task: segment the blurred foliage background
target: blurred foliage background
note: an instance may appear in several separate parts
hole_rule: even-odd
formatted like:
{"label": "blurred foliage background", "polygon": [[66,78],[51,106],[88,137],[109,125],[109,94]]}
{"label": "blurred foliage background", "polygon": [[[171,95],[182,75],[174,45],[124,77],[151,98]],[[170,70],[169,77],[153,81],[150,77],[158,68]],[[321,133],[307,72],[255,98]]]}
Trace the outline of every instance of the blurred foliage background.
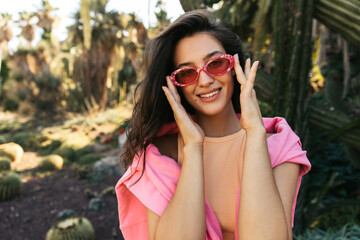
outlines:
{"label": "blurred foliage background", "polygon": [[[301,139],[313,167],[309,174],[304,177],[298,200],[294,231],[298,239],[333,239],[329,236],[346,236],[348,240],[360,235],[360,137],[360,2],[356,0],[196,0],[179,0],[185,12],[202,8],[211,10],[230,28],[240,36],[246,56],[261,62],[256,82],[256,90],[263,116],[284,116]],[[157,26],[146,28],[136,15],[106,10],[107,0],[81,0],[79,11],[74,16],[74,24],[68,27],[68,37],[60,43],[51,31],[57,9],[53,8],[48,1],[42,0],[37,12],[22,12],[20,19],[14,23],[21,27],[21,42],[16,51],[9,53],[7,44],[14,37],[9,23],[14,21],[9,14],[3,13],[0,18],[0,67],[0,103],[2,112],[10,111],[22,115],[31,116],[39,121],[62,118],[67,113],[79,113],[100,112],[117,107],[124,102],[132,103],[134,86],[144,75],[143,55],[146,42],[171,23],[161,1],[157,0]],[[41,39],[35,46],[31,44],[34,39],[35,25],[43,29]]]}

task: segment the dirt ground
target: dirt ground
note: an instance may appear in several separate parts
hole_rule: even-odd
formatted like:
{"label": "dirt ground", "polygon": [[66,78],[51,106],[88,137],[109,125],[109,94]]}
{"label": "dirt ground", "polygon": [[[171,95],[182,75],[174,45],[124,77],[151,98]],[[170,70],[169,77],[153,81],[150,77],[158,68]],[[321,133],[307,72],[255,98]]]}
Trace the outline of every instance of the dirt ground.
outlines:
{"label": "dirt ground", "polygon": [[99,210],[88,210],[89,199],[84,192],[86,188],[99,193],[105,188],[110,186],[114,186],[119,178],[118,176],[107,176],[97,183],[86,180],[80,180],[76,177],[73,168],[66,167],[55,172],[48,176],[43,177],[39,176],[30,177],[23,184],[23,188],[20,196],[13,200],[4,202],[0,202],[0,239],[5,240],[36,240],[45,239],[46,234],[54,222],[58,213],[65,209],[72,209],[79,215],[88,218],[91,222],[95,231],[96,239],[101,240],[123,239],[120,231],[118,227],[117,201],[114,195],[102,197],[106,207]]}

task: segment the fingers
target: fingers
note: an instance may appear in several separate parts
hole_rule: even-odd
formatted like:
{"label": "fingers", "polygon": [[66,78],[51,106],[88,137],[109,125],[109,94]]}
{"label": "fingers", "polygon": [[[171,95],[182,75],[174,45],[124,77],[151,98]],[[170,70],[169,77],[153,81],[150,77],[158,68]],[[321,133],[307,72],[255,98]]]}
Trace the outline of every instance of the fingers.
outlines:
{"label": "fingers", "polygon": [[170,105],[173,110],[174,110],[174,108],[178,107],[177,104],[176,100],[175,99],[170,91],[168,87],[164,86],[162,88]]}
{"label": "fingers", "polygon": [[237,79],[241,86],[241,92],[245,92],[250,95],[251,95],[251,90],[253,89],[256,76],[257,69],[259,62],[260,61],[255,61],[250,68],[251,60],[247,59],[245,63],[245,70],[244,72],[241,66],[240,66],[238,54],[235,54],[234,59],[235,59],[235,63],[234,68],[237,78]]}
{"label": "fingers", "polygon": [[248,58],[245,63],[245,73],[246,79],[248,79],[250,72],[250,66],[251,62],[250,58]]}
{"label": "fingers", "polygon": [[258,67],[259,61],[255,61],[252,66],[250,70],[249,68],[248,78],[247,76],[247,81],[249,85],[249,88],[253,89],[256,76],[257,69]]}
{"label": "fingers", "polygon": [[172,95],[177,102],[178,102],[182,101],[180,99],[180,97],[175,86],[171,81],[169,76],[166,76],[166,79],[168,88],[170,91]]}
{"label": "fingers", "polygon": [[235,54],[235,63],[234,68],[237,78],[237,79],[240,84],[240,85],[244,85],[246,82],[246,77],[239,62],[239,58],[238,54]]}
{"label": "fingers", "polygon": [[166,79],[167,81],[167,87],[165,86],[162,87],[163,90],[170,105],[174,112],[177,110],[179,106],[178,102],[179,97],[176,89],[167,77]]}
{"label": "fingers", "polygon": [[186,114],[186,112],[181,103],[181,99],[179,95],[175,86],[171,82],[169,77],[166,77],[167,83],[167,87],[165,86],[162,87],[163,90],[173,111],[175,119],[177,121],[176,119],[183,119],[184,121],[184,116],[188,116]]}

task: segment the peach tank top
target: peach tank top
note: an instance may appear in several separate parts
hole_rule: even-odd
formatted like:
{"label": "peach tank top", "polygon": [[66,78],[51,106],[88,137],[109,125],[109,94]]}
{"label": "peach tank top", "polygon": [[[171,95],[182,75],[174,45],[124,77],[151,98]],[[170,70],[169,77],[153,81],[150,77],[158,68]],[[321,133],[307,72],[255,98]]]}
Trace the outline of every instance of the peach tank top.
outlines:
{"label": "peach tank top", "polygon": [[[241,129],[240,131],[223,137],[205,137],[204,142],[204,153],[203,158],[204,164],[205,186],[205,196],[216,216],[223,232],[235,232],[236,216],[236,203],[239,191],[240,185],[243,161],[243,156],[245,145],[245,130]],[[179,133],[178,138],[178,161],[181,166],[183,159],[183,142]]]}

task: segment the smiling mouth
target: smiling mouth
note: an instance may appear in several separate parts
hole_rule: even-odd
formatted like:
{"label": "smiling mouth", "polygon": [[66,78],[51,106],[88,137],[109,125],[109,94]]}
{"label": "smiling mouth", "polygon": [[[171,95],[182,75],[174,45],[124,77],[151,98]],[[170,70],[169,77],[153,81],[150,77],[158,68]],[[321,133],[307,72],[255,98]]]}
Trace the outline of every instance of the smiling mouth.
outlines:
{"label": "smiling mouth", "polygon": [[220,89],[218,89],[210,93],[206,94],[198,95],[199,97],[204,98],[209,98],[215,95],[220,92]]}

